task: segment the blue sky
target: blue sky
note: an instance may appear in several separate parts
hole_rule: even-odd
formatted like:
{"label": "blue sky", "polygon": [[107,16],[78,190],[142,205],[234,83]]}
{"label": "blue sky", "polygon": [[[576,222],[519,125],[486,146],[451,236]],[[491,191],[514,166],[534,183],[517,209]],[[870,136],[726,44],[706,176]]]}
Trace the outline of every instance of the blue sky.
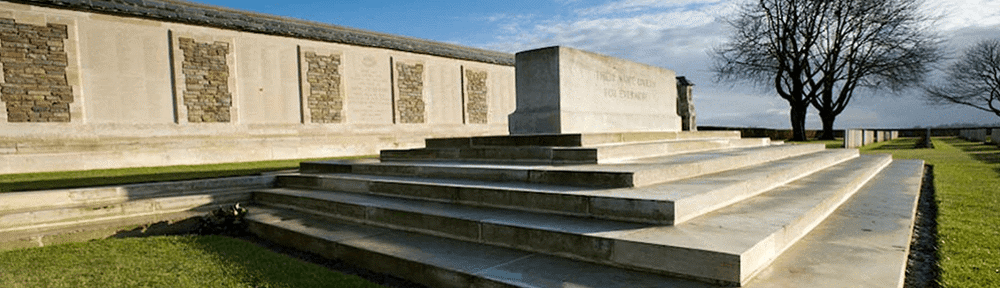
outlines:
{"label": "blue sky", "polygon": [[[718,20],[733,11],[736,1],[694,0],[632,0],[610,1],[566,0],[503,1],[376,1],[245,0],[197,0],[193,2],[295,18],[373,31],[513,53],[519,51],[555,45],[563,45],[671,69],[695,83],[695,102],[699,125],[713,125],[788,128],[788,103],[765,88],[749,87],[745,84],[713,83],[707,51],[725,40],[727,28]],[[899,95],[858,95],[838,119],[836,125],[838,129],[858,127],[904,128],[957,123],[998,124],[1000,117],[966,107],[932,107],[924,105],[917,92]],[[948,49],[956,53],[981,39],[1000,38],[1000,0],[939,0],[927,2],[926,10],[942,16],[934,25],[946,37]],[[821,127],[818,116],[813,110],[807,119],[807,125],[813,129]]]}

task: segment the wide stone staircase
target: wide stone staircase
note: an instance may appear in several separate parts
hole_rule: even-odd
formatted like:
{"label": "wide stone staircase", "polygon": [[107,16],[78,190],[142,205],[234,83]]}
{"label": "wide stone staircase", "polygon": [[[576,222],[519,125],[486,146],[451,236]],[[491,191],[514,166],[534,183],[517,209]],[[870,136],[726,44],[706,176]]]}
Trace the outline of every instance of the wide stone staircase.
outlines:
{"label": "wide stone staircase", "polygon": [[860,155],[856,149],[827,149],[821,144],[773,144],[767,139],[742,139],[736,131],[575,134],[428,139],[424,149],[382,151],[380,159],[304,162],[298,173],[278,175],[275,188],[255,189],[249,218],[251,232],[280,243],[433,287],[698,287],[725,286],[766,287],[901,287],[923,169],[922,161],[895,161],[888,155]]}

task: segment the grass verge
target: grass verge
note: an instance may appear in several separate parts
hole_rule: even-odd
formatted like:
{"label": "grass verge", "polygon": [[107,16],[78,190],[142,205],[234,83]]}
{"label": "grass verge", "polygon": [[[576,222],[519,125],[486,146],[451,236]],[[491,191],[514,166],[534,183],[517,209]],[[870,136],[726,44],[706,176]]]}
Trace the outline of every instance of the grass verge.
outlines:
{"label": "grass verge", "polygon": [[297,168],[300,162],[316,160],[365,158],[375,156],[359,156],[353,157],[281,160],[250,162],[197,165],[187,165],[152,167],[108,169],[77,171],[12,174],[0,175],[0,192],[26,191],[37,190],[72,188],[140,183],[187,180],[238,176],[255,175],[259,173]]}
{"label": "grass verge", "polygon": [[926,163],[934,166],[935,178],[935,196],[938,206],[937,229],[939,265],[941,269],[940,284],[944,287],[995,287],[1000,281],[1000,147],[951,138],[932,138],[935,149],[913,149],[917,139],[906,138],[864,146],[861,153],[891,153],[895,159],[923,159]]}
{"label": "grass verge", "polygon": [[296,260],[241,240],[219,236],[158,236],[143,238],[108,239],[10,251],[0,253],[0,287],[382,287],[358,277],[328,270],[321,266]]}

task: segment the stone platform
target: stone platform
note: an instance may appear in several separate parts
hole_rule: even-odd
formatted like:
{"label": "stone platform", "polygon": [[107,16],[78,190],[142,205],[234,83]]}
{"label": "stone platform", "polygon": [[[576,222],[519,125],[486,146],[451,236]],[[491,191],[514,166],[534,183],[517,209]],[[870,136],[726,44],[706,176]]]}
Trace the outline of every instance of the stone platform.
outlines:
{"label": "stone platform", "polygon": [[[855,149],[824,150],[823,145],[772,145],[765,139],[740,139],[738,134],[694,132],[646,132],[427,139],[425,149],[383,151],[381,160],[303,162],[300,172],[277,176],[275,188],[255,190],[250,219],[252,232],[281,243],[435,287],[697,287],[742,285],[748,287],[794,286],[825,287],[862,286],[901,286],[923,166],[921,161],[894,161],[887,155],[859,155]],[[851,275],[850,279],[839,279],[838,275]]]}

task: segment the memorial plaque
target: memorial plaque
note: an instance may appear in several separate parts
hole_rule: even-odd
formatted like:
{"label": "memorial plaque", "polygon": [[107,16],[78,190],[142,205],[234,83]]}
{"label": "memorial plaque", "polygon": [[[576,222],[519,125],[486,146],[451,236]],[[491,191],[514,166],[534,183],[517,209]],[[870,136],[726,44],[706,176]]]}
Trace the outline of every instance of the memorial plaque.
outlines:
{"label": "memorial plaque", "polygon": [[516,75],[517,109],[509,118],[510,134],[598,133],[680,131],[680,118],[676,112],[677,91],[675,73],[670,70],[565,47],[551,47],[516,53]]}
{"label": "memorial plaque", "polygon": [[381,59],[375,56],[364,56],[356,67],[346,67],[354,70],[353,77],[348,79],[347,83],[352,87],[348,103],[348,118],[351,123],[376,124],[392,124],[392,107],[391,82],[388,57]]}

